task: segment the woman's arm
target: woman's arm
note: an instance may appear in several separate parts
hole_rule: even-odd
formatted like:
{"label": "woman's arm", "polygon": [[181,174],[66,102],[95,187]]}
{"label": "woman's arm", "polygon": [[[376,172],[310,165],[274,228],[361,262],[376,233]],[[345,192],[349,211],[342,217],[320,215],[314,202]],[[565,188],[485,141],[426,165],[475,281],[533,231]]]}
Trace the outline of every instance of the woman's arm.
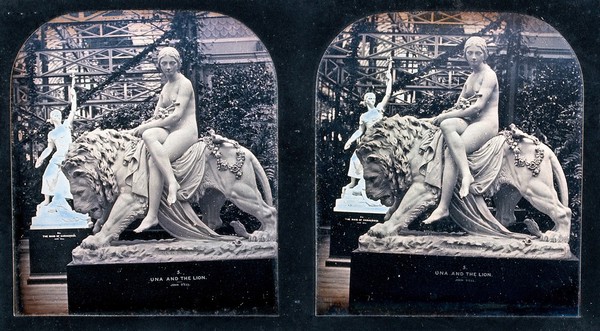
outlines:
{"label": "woman's arm", "polygon": [[52,153],[55,147],[55,146],[54,142],[50,139],[48,139],[48,143],[47,147],[46,147],[38,158],[35,165],[35,168],[37,168],[41,166],[46,158]]}
{"label": "woman's arm", "polygon": [[[461,99],[466,99],[465,95],[466,93],[467,82],[466,81],[464,85],[463,83],[463,86],[461,90],[461,92],[457,101],[455,104],[456,105],[458,105],[460,103]],[[468,79],[467,80],[468,82]]]}
{"label": "woman's arm", "polygon": [[382,100],[377,106],[377,108],[381,111],[383,111],[389,100],[391,96],[392,90],[392,76],[391,72],[392,66],[392,61],[390,58],[389,62],[388,67],[386,74],[386,89],[385,94]]}
{"label": "woman's arm", "polygon": [[[497,78],[495,74],[491,69],[484,75],[482,84],[477,95],[476,102],[466,108],[456,107],[452,110],[446,113],[439,114],[433,121],[438,124],[445,119],[450,118],[466,118],[477,114],[484,108],[494,92],[497,86]],[[463,98],[464,92],[464,87],[460,97]]]}
{"label": "woman's arm", "polygon": [[153,115],[154,116],[156,116],[163,108],[159,106],[163,104],[163,95],[161,92],[159,95],[159,98],[156,104],[155,109]]}
{"label": "woman's arm", "polygon": [[345,151],[346,150],[349,149],[352,143],[362,136],[366,129],[366,125],[361,120],[361,122],[358,129],[356,130],[348,140],[344,146]]}
{"label": "woman's arm", "polygon": [[[179,82],[180,85],[177,98],[172,105],[166,108],[174,107],[174,110],[169,115],[163,118],[158,118],[154,117],[149,121],[140,125],[134,131],[135,134],[142,134],[145,130],[156,127],[161,127],[163,128],[171,126],[179,122],[183,116],[194,96],[192,86],[190,80],[184,79]],[[162,104],[163,97],[161,93],[155,112],[155,115],[165,110],[158,105]]]}
{"label": "woman's arm", "polygon": [[157,117],[159,113],[164,112],[166,109],[160,106],[162,103],[163,98],[162,93],[159,93],[159,98],[156,104],[152,117],[142,122],[139,126],[134,129],[133,129],[129,131],[134,131],[138,129],[141,126],[149,123]]}
{"label": "woman's arm", "polygon": [[65,124],[70,128],[72,123],[74,119],[77,108],[77,93],[74,87],[73,86],[69,88],[69,96],[71,104],[70,112],[64,124]]}

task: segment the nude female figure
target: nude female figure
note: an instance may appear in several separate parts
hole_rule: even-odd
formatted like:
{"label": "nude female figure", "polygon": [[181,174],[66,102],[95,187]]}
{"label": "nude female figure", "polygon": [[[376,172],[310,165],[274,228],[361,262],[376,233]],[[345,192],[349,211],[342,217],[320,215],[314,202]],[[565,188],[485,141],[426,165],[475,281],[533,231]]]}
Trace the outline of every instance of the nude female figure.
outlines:
{"label": "nude female figure", "polygon": [[[374,93],[370,92],[365,94],[361,103],[365,105],[368,110],[360,116],[358,129],[353,133],[344,146],[344,150],[349,149],[354,141],[358,140],[371,126],[383,118],[384,110],[391,96],[392,88],[392,77],[391,72],[393,59],[388,59],[388,68],[386,74],[386,89],[385,94],[382,100],[379,104],[375,105],[376,97]],[[352,181],[341,190],[345,191],[347,189],[351,189],[358,184],[358,180],[363,177],[362,166],[355,153],[354,152],[350,160],[348,175]]]}
{"label": "nude female figure", "polygon": [[140,232],[158,224],[158,211],[163,190],[166,185],[168,190],[167,203],[172,205],[177,199],[177,192],[180,187],[175,177],[171,163],[183,155],[185,151],[198,141],[198,132],[196,120],[196,108],[194,92],[192,84],[180,71],[181,65],[181,59],[177,49],[170,47],[165,47],[159,52],[158,59],[159,68],[167,79],[167,83],[163,87],[153,117],[130,132],[136,136],[141,136],[151,156],[149,164],[149,206],[147,214],[135,232]]}
{"label": "nude female figure", "polygon": [[[473,71],[466,80],[456,106],[432,119],[432,122],[440,127],[448,148],[445,157],[440,201],[438,206],[423,223],[429,224],[448,216],[450,202],[452,198],[454,188],[460,175],[461,181],[459,194],[462,199],[469,194],[469,189],[474,179],[470,171],[467,159],[467,155],[482,147],[488,140],[497,135],[499,128],[498,110],[499,92],[497,77],[495,73],[486,62],[488,51],[485,40],[480,37],[471,37],[466,42],[464,48],[464,56]],[[466,103],[464,107],[459,106]]]}

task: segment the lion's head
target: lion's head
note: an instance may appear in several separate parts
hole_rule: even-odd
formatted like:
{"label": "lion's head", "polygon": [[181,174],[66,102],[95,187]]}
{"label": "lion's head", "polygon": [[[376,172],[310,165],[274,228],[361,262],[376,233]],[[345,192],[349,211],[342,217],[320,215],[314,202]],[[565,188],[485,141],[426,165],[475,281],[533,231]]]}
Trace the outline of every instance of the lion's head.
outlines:
{"label": "lion's head", "polygon": [[423,138],[424,134],[435,127],[430,123],[411,116],[400,116],[396,115],[382,120],[373,125],[362,137],[355,152],[363,165],[363,177],[365,181],[367,195],[370,199],[379,200],[386,206],[391,206],[401,197],[408,188],[412,181],[408,154],[416,140]]}
{"label": "lion's head", "polygon": [[128,134],[118,132],[114,130],[95,130],[82,135],[72,143],[61,168],[69,181],[75,209],[79,212],[89,214],[92,218],[100,219],[119,195],[119,190],[114,173],[115,166],[123,166],[114,164],[124,153],[129,143],[138,139]]}

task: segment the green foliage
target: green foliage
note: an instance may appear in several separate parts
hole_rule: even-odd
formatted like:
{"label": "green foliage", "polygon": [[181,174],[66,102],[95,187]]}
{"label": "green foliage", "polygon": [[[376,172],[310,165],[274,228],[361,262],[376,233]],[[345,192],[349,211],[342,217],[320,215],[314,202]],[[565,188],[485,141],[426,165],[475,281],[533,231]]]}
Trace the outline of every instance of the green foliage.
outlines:
{"label": "green foliage", "polygon": [[204,15],[191,11],[180,11],[175,14],[171,23],[171,32],[173,33],[173,37],[178,41],[175,46],[179,51],[182,61],[182,72],[192,81],[191,72],[199,68],[202,64],[205,57],[204,56],[201,51],[201,46],[198,40],[197,32],[201,24],[198,20]]}
{"label": "green foliage", "polygon": [[253,152],[271,177],[269,179],[275,183],[275,175],[277,164],[277,153],[276,90],[273,72],[264,64],[251,64],[247,65],[215,69],[211,81],[213,86],[200,98],[198,118],[200,128],[212,128],[219,134],[238,141]]}
{"label": "green foliage", "polygon": [[36,52],[39,47],[39,41],[34,39],[25,45],[25,55],[26,53],[25,61],[25,65],[27,74],[25,83],[28,89],[28,97],[30,105],[34,105],[37,98],[37,86],[34,81],[35,69],[37,61],[37,57]]}
{"label": "green foliage", "polygon": [[145,120],[152,116],[157,101],[157,97],[151,97],[145,102],[138,104],[123,104],[119,108],[105,112],[92,119],[82,119],[74,124],[74,138],[79,136],[83,132],[91,131],[98,128],[103,129],[128,130],[137,127]]}
{"label": "green foliage", "polygon": [[[267,174],[276,203],[277,189],[277,139],[276,86],[274,74],[268,66],[263,63],[216,68],[211,79],[211,85],[200,98],[197,117],[201,129],[213,129],[218,134],[237,141],[255,154]],[[258,221],[241,211],[231,204],[227,202],[222,213],[222,218],[226,223],[235,219],[240,220],[251,232],[259,227]]]}
{"label": "green foliage", "polygon": [[[20,109],[13,117],[13,144],[12,155],[13,165],[20,165],[13,168],[13,184],[14,208],[14,217],[18,224],[29,225],[31,218],[35,216],[36,207],[44,198],[41,192],[41,179],[45,166],[35,169],[33,157],[38,155],[37,146],[45,146],[47,134],[53,128],[50,124],[24,109]],[[39,40],[33,38],[24,46],[25,56],[26,77],[19,83],[27,86],[29,106],[34,109],[38,93],[34,78],[37,61],[36,52],[40,46]],[[16,234],[19,238],[23,233],[21,227],[16,227]],[[16,110],[18,105],[13,104]]]}
{"label": "green foliage", "polygon": [[440,114],[444,111],[452,107],[458,99],[460,92],[444,92],[442,93],[438,93],[432,97],[418,97],[416,102],[406,107],[402,110],[402,114],[406,114],[420,118],[428,118],[436,116]]}

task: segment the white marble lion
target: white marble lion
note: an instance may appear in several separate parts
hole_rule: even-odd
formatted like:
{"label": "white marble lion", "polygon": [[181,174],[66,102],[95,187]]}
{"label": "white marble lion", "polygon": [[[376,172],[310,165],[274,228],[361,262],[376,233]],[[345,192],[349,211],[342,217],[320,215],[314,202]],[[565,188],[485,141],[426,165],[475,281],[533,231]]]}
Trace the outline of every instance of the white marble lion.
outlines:
{"label": "white marble lion", "polygon": [[[468,233],[501,236],[513,236],[505,227],[515,223],[514,207],[523,196],[531,205],[551,218],[555,225],[552,229],[542,233],[534,221],[526,222],[530,232],[544,241],[559,242],[569,242],[572,212],[568,207],[567,185],[564,173],[555,155],[550,148],[515,128],[493,138],[480,149],[469,156],[469,162],[475,181],[470,188],[470,194],[462,200],[455,191],[450,208],[450,218]],[[438,203],[442,170],[440,154],[443,155],[443,143],[435,139],[438,128],[427,121],[410,116],[396,116],[381,121],[365,134],[357,149],[357,154],[364,168],[364,176],[367,197],[379,201],[390,208],[385,217],[385,222],[377,224],[370,229],[368,234],[375,237],[391,236],[407,228],[409,224]],[[496,207],[496,216],[491,215],[483,199],[484,195],[493,196]],[[555,180],[560,193],[554,188]]]}
{"label": "white marble lion", "polygon": [[[231,240],[231,238],[219,235],[212,230],[221,226],[220,211],[226,200],[230,200],[241,210],[256,217],[261,223],[261,228],[248,235],[241,222],[230,222],[238,234],[252,241],[277,241],[277,212],[273,205],[271,191],[266,174],[256,158],[250,151],[229,140],[219,137],[208,141],[200,141],[173,163],[174,172],[181,183],[177,202],[168,205],[165,194],[159,210],[159,224],[174,237],[181,239],[202,239]],[[82,247],[92,249],[110,245],[134,220],[144,216],[148,207],[147,189],[148,179],[143,167],[147,157],[139,139],[127,133],[113,130],[97,130],[84,134],[72,144],[62,168],[70,183],[75,211],[88,214],[97,220],[93,234],[83,241]],[[203,212],[201,221],[190,206],[190,201],[196,201]],[[261,195],[257,180],[262,190]]]}

